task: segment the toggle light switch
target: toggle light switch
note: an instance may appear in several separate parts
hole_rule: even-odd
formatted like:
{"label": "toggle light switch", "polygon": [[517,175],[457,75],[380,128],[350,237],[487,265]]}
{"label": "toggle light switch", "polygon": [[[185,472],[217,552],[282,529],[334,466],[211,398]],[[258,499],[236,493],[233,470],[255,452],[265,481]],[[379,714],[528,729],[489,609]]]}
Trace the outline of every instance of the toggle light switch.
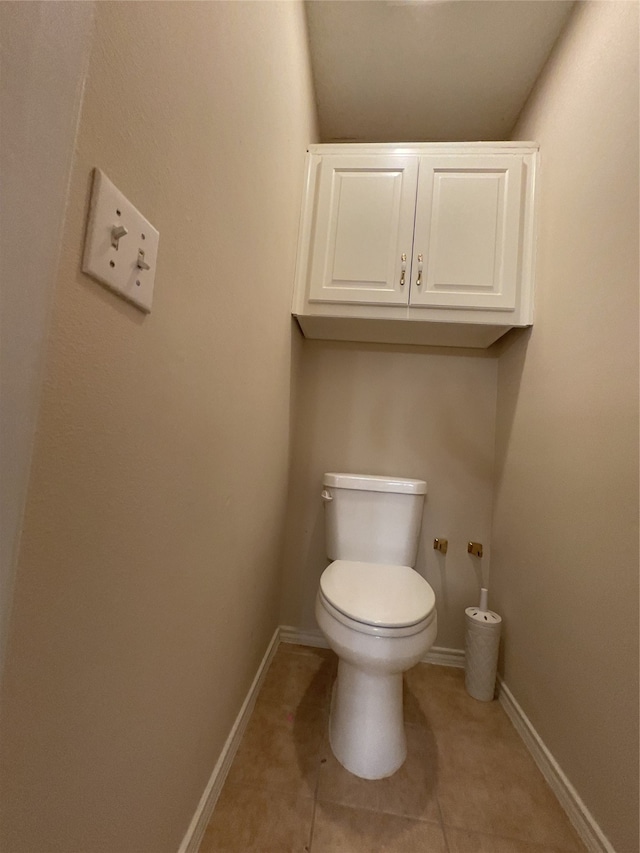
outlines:
{"label": "toggle light switch", "polygon": [[119,242],[120,238],[128,234],[128,229],[121,225],[114,225],[111,230],[111,244],[116,250],[119,249]]}
{"label": "toggle light switch", "polygon": [[101,170],[96,168],[94,172],[91,202],[82,269],[86,273],[146,313],[151,311],[159,238],[159,233],[115,186]]}

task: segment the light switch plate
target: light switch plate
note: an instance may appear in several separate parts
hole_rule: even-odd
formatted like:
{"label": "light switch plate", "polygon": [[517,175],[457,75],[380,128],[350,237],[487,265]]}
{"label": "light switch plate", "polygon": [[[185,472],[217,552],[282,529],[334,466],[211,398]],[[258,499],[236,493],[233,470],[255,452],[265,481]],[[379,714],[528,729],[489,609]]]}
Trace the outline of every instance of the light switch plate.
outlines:
{"label": "light switch plate", "polygon": [[[151,311],[159,238],[159,233],[126,198],[100,169],[95,167],[82,270],[124,298],[146,313]],[[118,227],[123,235],[118,238]]]}

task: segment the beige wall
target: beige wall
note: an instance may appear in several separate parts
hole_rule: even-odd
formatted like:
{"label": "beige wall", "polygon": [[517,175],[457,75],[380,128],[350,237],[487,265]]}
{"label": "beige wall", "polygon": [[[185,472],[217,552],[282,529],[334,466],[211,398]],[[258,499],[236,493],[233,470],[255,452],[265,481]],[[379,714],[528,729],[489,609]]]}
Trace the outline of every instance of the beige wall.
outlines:
{"label": "beige wall", "polygon": [[[537,319],[532,333],[514,335],[499,358],[405,348],[303,341],[288,317],[304,149],[315,133],[303,16],[297,3],[97,3],[97,22],[73,175],[21,553],[4,699],[2,849],[134,853],[177,849],[278,619],[282,519],[288,506],[280,622],[314,629],[313,602],[324,560],[321,473],[335,469],[425,477],[429,484],[418,567],[438,594],[439,646],[463,648],[463,608],[477,598],[480,566],[464,549],[471,537],[489,544],[494,466],[496,485],[491,582],[493,606],[505,615],[504,673],[512,691],[620,853],[637,850],[638,424],[637,278],[637,5],[630,3],[587,4],[572,20],[513,137],[539,139],[543,153]],[[91,169],[99,165],[161,231],[154,311],[147,318],[78,272]],[[434,535],[450,538],[446,559],[430,548]],[[59,164],[71,154],[69,140],[51,160]],[[490,550],[481,565],[487,580]],[[36,7],[19,4],[25,17]]]}
{"label": "beige wall", "polygon": [[0,511],[0,673],[3,665],[18,548],[27,490],[34,434],[43,376],[45,344],[57,268],[67,194],[84,79],[87,70],[94,3],[0,2],[0,170],[1,174],[0,235]]}
{"label": "beige wall", "polygon": [[[426,478],[428,488],[417,567],[436,591],[438,612],[438,647],[464,648],[464,607],[477,602],[481,570],[488,574],[491,515],[497,361],[485,352],[463,355],[453,351],[304,340],[300,385],[293,441],[283,591],[282,623],[305,629],[317,629],[313,611],[319,577],[326,565],[323,509],[320,496],[323,473],[329,470]],[[476,538],[488,547],[482,563],[466,553],[466,542]],[[446,557],[432,550],[433,537],[449,538],[449,550]]]}
{"label": "beige wall", "polygon": [[[278,620],[281,531],[286,496],[290,411],[291,321],[289,311],[305,147],[315,136],[303,12],[296,3],[100,3],[74,168],[19,567],[4,696],[2,850],[155,853],[177,849]],[[99,165],[161,231],[153,311],[147,318],[79,272],[91,167]]]}
{"label": "beige wall", "polygon": [[499,360],[497,439],[497,468],[492,573],[495,606],[505,618],[504,675],[509,687],[618,853],[638,851],[638,4],[609,2],[581,4],[561,39],[514,132],[514,138],[537,139],[541,144],[540,221],[535,325],[531,333],[516,335]]}

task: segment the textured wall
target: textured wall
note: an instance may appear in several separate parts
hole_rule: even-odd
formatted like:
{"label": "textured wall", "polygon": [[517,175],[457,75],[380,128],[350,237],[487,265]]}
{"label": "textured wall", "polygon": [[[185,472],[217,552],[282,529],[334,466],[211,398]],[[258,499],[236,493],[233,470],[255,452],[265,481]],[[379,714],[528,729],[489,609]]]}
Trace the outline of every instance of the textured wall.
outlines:
{"label": "textured wall", "polygon": [[[438,614],[438,646],[461,649],[464,645],[464,608],[477,601],[480,584],[480,571],[489,572],[497,361],[485,352],[467,356],[446,350],[304,341],[291,468],[282,616],[283,623],[308,629],[315,629],[314,603],[320,575],[326,566],[323,508],[320,496],[324,471],[383,474],[426,479],[428,487],[417,567],[436,591]],[[466,542],[473,538],[485,543],[486,551],[482,563],[466,553]],[[432,545],[435,536],[450,539],[447,557],[434,551]]]}
{"label": "textured wall", "polygon": [[[19,567],[4,696],[3,769],[3,848],[13,853],[176,851],[277,622],[282,524],[286,498],[290,410],[291,319],[289,314],[305,147],[315,136],[303,12],[296,3],[104,3],[96,5],[96,26],[73,175]],[[161,232],[153,312],[147,318],[79,271],[91,169],[98,164]]]}
{"label": "textured wall", "polygon": [[18,547],[28,484],[30,463],[42,381],[46,337],[58,263],[61,235],[84,79],[88,62],[93,3],[0,2],[0,115],[0,169],[1,173],[0,238],[1,287],[0,303],[0,483],[0,672],[3,664]]}
{"label": "textured wall", "polygon": [[514,138],[537,139],[541,144],[540,219],[535,326],[530,333],[516,335],[499,360],[496,478],[492,576],[496,607],[505,618],[504,673],[507,684],[619,853],[638,851],[638,4],[624,2],[580,4],[514,132]]}

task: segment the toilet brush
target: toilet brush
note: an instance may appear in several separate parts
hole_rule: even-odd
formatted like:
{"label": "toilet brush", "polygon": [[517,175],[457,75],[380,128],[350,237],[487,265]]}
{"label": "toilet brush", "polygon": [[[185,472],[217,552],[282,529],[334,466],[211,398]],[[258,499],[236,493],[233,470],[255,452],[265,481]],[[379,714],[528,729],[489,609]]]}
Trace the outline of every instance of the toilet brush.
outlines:
{"label": "toilet brush", "polygon": [[481,590],[479,607],[466,607],[465,677],[465,687],[471,696],[482,701],[491,701],[494,697],[501,626],[501,617],[488,609],[488,589],[483,587]]}
{"label": "toilet brush", "polygon": [[484,612],[488,611],[488,589],[483,587],[480,592],[480,599],[479,610]]}
{"label": "toilet brush", "polygon": [[478,615],[486,622],[491,622],[500,621],[500,617],[488,609],[488,588],[482,587],[480,591],[480,602],[478,607],[467,608],[467,611],[471,611],[475,617]]}

